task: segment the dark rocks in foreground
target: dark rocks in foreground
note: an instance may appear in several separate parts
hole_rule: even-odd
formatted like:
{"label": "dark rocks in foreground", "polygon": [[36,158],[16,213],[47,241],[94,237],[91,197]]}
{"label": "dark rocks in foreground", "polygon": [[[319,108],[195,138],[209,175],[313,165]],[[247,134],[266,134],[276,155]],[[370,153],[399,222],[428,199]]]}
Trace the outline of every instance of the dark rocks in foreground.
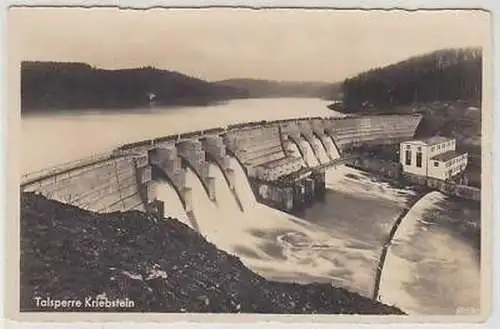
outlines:
{"label": "dark rocks in foreground", "polygon": [[56,311],[93,311],[231,313],[273,313],[376,314],[403,314],[399,309],[385,305],[328,284],[311,284],[305,285],[270,282],[246,268],[237,257],[225,253],[203,239],[201,235],[175,219],[156,218],[137,211],[107,214],[97,214],[57,202],[32,193],[22,193],[21,198],[21,311],[54,311],[54,309],[37,307],[35,298],[71,299],[84,301],[86,297],[96,298],[99,294],[110,300],[127,298],[135,302],[132,308],[96,308],[74,307],[60,308]]}

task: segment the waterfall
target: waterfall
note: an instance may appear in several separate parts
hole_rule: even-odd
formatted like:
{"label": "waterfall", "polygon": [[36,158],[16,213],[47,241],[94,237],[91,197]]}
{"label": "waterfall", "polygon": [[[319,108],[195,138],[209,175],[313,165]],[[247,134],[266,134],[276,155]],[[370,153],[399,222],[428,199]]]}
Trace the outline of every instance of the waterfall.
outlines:
{"label": "waterfall", "polygon": [[164,208],[165,217],[169,217],[177,219],[187,225],[193,227],[187,216],[183,205],[181,200],[175,190],[173,186],[167,182],[163,181],[159,181],[154,183],[155,184],[154,189],[155,190],[157,199],[164,202],[165,210]]}
{"label": "waterfall", "polygon": [[325,145],[330,156],[332,160],[334,160],[340,158],[340,156],[339,152],[336,147],[334,142],[333,137],[327,136],[325,139]]}
{"label": "waterfall", "polygon": [[208,198],[207,194],[199,178],[191,168],[186,168],[186,177],[185,186],[189,189],[190,197],[190,201],[192,205],[192,211],[195,219],[196,219],[200,233],[206,236],[210,236],[216,233],[219,226],[228,222],[228,219],[222,216],[216,204]]}
{"label": "waterfall", "polygon": [[310,144],[305,138],[301,137],[300,144],[303,148],[305,151],[305,155],[304,153],[306,164],[310,167],[315,167],[320,165],[316,157]]}
{"label": "waterfall", "polygon": [[[255,196],[252,190],[247,177],[243,169],[240,165],[236,159],[231,157],[230,159],[231,167],[234,171],[235,187],[236,192],[239,197],[243,207],[245,211],[252,210],[257,204]],[[297,146],[295,144],[291,144],[294,145],[298,152]],[[300,153],[298,155],[300,158]]]}
{"label": "waterfall", "polygon": [[305,166],[305,162],[297,145],[295,142],[288,142],[285,147],[286,149],[286,153],[294,157],[301,159]]}
{"label": "waterfall", "polygon": [[213,163],[210,163],[209,168],[209,175],[215,178],[215,197],[219,211],[221,212],[228,221],[236,220],[241,217],[242,213],[239,207],[234,195],[229,188],[223,173],[219,166]]}
{"label": "waterfall", "polygon": [[313,142],[315,146],[315,148],[318,152],[318,156],[321,163],[321,164],[325,164],[330,162],[330,158],[328,156],[327,152],[324,147],[321,141],[317,136],[313,136]]}

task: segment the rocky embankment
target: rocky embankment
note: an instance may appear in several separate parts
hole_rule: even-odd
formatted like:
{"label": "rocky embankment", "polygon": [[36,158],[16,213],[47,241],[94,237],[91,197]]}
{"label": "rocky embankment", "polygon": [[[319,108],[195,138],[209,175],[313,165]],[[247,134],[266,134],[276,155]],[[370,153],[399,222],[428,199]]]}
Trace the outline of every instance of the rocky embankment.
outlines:
{"label": "rocky embankment", "polygon": [[[90,297],[112,300],[129,298],[135,305],[127,308],[111,307],[89,308],[72,306],[57,309],[57,311],[108,311],[147,312],[308,313],[375,314],[403,314],[399,309],[376,302],[356,294],[325,284],[313,284],[305,285],[270,282],[246,268],[238,258],[219,250],[196,232],[175,219],[156,218],[137,211],[107,214],[98,214],[67,205],[30,193],[22,193],[21,201],[21,311],[42,311],[36,301],[48,298],[55,300],[83,300]],[[54,308],[45,308],[48,312]]]}

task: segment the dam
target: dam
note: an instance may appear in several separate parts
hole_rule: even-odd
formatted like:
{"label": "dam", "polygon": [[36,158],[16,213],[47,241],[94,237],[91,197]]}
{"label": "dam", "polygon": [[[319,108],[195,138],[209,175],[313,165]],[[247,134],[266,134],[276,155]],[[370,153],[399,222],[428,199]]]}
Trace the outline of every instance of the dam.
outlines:
{"label": "dam", "polygon": [[170,205],[159,200],[157,194],[158,182],[163,182],[173,188],[188,217],[193,217],[193,187],[188,176],[194,175],[209,201],[217,204],[216,187],[219,179],[226,184],[239,209],[245,211],[235,180],[235,172],[242,169],[253,194],[258,202],[288,213],[294,213],[304,210],[323,198],[325,190],[325,168],[335,168],[351,158],[348,151],[352,147],[364,145],[392,144],[412,138],[421,119],[420,115],[389,115],[385,116],[336,118],[319,117],[270,121],[262,121],[230,125],[224,127],[170,135],[123,145],[107,153],[53,168],[46,169],[23,176],[21,187],[22,191],[38,192],[49,198],[90,210],[103,213],[118,211],[137,210],[149,212],[159,212],[168,217]]}
{"label": "dam", "polygon": [[[394,224],[420,197],[410,190],[392,186],[348,165],[358,146],[392,144],[412,138],[421,118],[417,115],[395,115],[352,117],[330,117],[323,113],[315,117],[278,118],[265,121],[234,122],[204,123],[215,128],[182,132],[182,125],[173,130],[172,122],[165,127],[166,136],[160,136],[162,124],[155,126],[151,132],[145,132],[144,120],[163,122],[154,117],[133,119],[131,125],[141,121],[140,130],[132,133],[138,142],[123,134],[123,118],[119,118],[108,134],[103,134],[103,139],[129,139],[124,143],[115,143],[112,149],[60,165],[29,171],[21,180],[21,191],[39,193],[61,202],[104,214],[132,210],[162,214],[167,218],[174,218],[195,230],[218,248],[238,257],[244,265],[256,273],[272,281],[302,283],[327,283],[398,306],[411,313],[429,312],[428,295],[434,291],[433,280],[425,279],[431,263],[443,264],[440,284],[447,289],[448,298],[434,302],[434,309],[449,315],[458,308],[477,306],[477,296],[462,291],[476,291],[478,266],[470,247],[461,237],[462,224],[453,226],[452,231],[427,219],[420,224],[419,213],[409,212],[394,239],[398,240],[405,223],[417,222],[416,238],[406,237],[408,242],[388,249],[383,272],[381,276],[381,255]],[[446,241],[447,249],[462,251],[450,265],[450,255],[438,259],[430,248],[423,249],[422,245],[433,245],[437,241]],[[443,212],[465,205],[441,197],[430,199],[428,208]],[[85,132],[77,136],[84,138],[86,130],[101,129],[101,121],[111,121],[106,115],[94,116],[99,125],[91,126],[86,116],[76,128]],[[424,251],[428,266],[417,267],[412,260]],[[400,274],[403,269],[422,274],[417,278]],[[475,221],[477,209],[471,208],[465,214]],[[30,157],[36,156],[37,147],[28,147]],[[33,140],[37,145],[50,140]],[[58,129],[67,129],[57,120]],[[171,121],[175,114],[161,119]],[[449,238],[442,240],[443,229]],[[419,287],[417,298],[413,287]],[[443,279],[458,276],[459,280]],[[90,144],[104,141],[90,140]],[[456,218],[457,214],[442,218]],[[56,162],[48,157],[47,163]]]}
{"label": "dam", "polygon": [[[373,183],[361,180],[361,189],[355,193],[363,199],[343,200],[344,207],[316,216],[318,206],[334,207],[340,202],[331,200],[331,192],[349,183],[349,189],[355,189],[354,182],[343,179],[358,174],[347,171],[344,163],[352,158],[351,149],[357,146],[397,143],[412,137],[421,119],[419,115],[389,115],[368,117],[314,117],[232,124],[222,127],[169,135],[122,145],[108,152],[25,175],[21,185],[22,191],[40,193],[48,198],[99,213],[111,213],[135,210],[177,219],[196,231],[219,248],[239,257],[245,265],[266,278],[279,281],[306,282],[332,282],[371,298],[374,293],[374,274],[378,265],[380,251],[400,206],[412,197],[411,193],[400,191],[393,198],[400,200],[386,205],[382,198],[375,202],[363,198]],[[359,240],[360,231],[342,232],[344,224],[352,228],[364,226],[372,244]],[[351,208],[360,202],[371,205],[370,214],[359,217]],[[303,219],[309,213],[315,217],[328,219],[329,223],[311,223]],[[367,270],[365,276],[354,275],[360,265]],[[363,261],[352,261],[350,257],[361,257]],[[382,217],[374,217],[373,212],[378,213]],[[330,233],[329,225],[336,225]]]}

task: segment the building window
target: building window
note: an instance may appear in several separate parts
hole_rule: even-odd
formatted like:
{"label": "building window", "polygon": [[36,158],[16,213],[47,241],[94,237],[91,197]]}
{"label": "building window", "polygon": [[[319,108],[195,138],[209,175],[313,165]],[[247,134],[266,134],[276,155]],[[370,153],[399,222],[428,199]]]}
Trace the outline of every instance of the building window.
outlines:
{"label": "building window", "polygon": [[416,149],[420,152],[423,150],[421,149],[423,148],[419,147]]}
{"label": "building window", "polygon": [[419,151],[416,155],[416,165],[419,169],[420,168],[422,167],[422,153],[420,152]]}
{"label": "building window", "polygon": [[434,146],[432,147],[431,148],[431,152],[434,152],[435,148]]}
{"label": "building window", "polygon": [[439,167],[439,162],[438,161],[434,161],[434,167]]}
{"label": "building window", "polygon": [[405,164],[407,165],[411,165],[411,157],[412,155],[410,150],[408,150],[406,151]]}

